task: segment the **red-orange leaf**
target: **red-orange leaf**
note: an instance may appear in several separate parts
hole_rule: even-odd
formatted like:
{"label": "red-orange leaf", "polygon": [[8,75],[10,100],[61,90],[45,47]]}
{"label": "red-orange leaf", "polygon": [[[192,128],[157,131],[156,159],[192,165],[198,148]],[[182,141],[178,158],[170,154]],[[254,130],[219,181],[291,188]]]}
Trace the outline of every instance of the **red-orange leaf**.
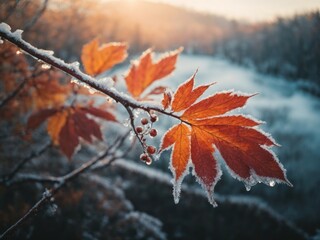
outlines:
{"label": "red-orange leaf", "polygon": [[31,115],[28,120],[27,125],[27,129],[29,130],[33,130],[35,129],[43,122],[48,118],[53,115],[59,110],[56,109],[44,109]]}
{"label": "red-orange leaf", "polygon": [[171,93],[167,91],[163,93],[163,98],[161,102],[164,109],[166,109],[170,106],[172,99]]}
{"label": "red-orange leaf", "polygon": [[197,119],[206,118],[223,114],[234,109],[244,106],[249,98],[254,95],[242,95],[232,92],[221,92],[207,98],[193,105],[185,111],[181,118],[186,119]]}
{"label": "red-orange leaf", "polygon": [[146,88],[151,85],[154,81],[158,80],[170,74],[174,70],[178,55],[182,50],[182,48],[173,51],[168,53],[162,56],[160,60],[155,63],[152,62],[152,52],[150,49],[145,51],[141,56],[139,60],[133,63],[132,64],[130,69],[128,73],[125,77],[127,88],[130,94],[135,98],[139,98]]}
{"label": "red-orange leaf", "polygon": [[168,148],[174,144],[172,152],[171,161],[171,169],[174,176],[175,181],[174,198],[176,203],[178,202],[179,198],[180,189],[180,185],[183,179],[184,174],[187,170],[187,166],[190,158],[190,137],[189,139],[190,132],[189,127],[184,124],[179,124],[170,129],[164,136],[162,142],[159,152],[160,152]]}
{"label": "red-orange leaf", "polygon": [[261,122],[245,116],[241,115],[233,115],[229,116],[219,116],[202,119],[191,119],[188,121],[194,125],[210,125],[235,126],[243,126],[252,127],[257,126],[262,123]]}
{"label": "red-orange leaf", "polygon": [[110,43],[103,45],[100,48],[98,39],[95,39],[83,46],[81,57],[85,70],[89,74],[94,76],[99,74],[111,68],[115,65],[122,62],[126,59],[127,55],[127,45],[124,43]]}
{"label": "red-orange leaf", "polygon": [[179,86],[175,94],[174,95],[172,103],[172,110],[176,112],[182,111],[183,110],[189,107],[207,90],[212,84],[207,85],[203,85],[193,89],[194,85],[194,79],[196,75],[197,71],[188,81]]}
{"label": "red-orange leaf", "polygon": [[212,205],[217,206],[213,198],[213,194],[214,188],[221,175],[221,171],[217,161],[213,156],[214,149],[211,142],[209,141],[210,137],[208,133],[197,127],[193,127],[191,137],[191,158],[194,168],[195,173],[200,182],[203,187],[207,192],[209,201]]}
{"label": "red-orange leaf", "polygon": [[55,115],[51,116],[48,120],[47,127],[47,131],[51,138],[53,143],[56,145],[59,145],[59,138],[60,132],[62,128],[65,124],[68,116],[68,111],[64,110],[57,112]]}
{"label": "red-orange leaf", "polygon": [[62,128],[59,135],[59,143],[61,151],[70,159],[74,152],[76,147],[79,145],[78,135],[77,134],[74,121],[72,118],[68,118],[66,121],[65,125]]}
{"label": "red-orange leaf", "polygon": [[[239,107],[243,107],[248,99],[253,95],[243,95],[231,92],[221,92],[195,103],[208,86],[199,87],[193,90],[194,76],[189,80],[180,86],[174,95],[174,99],[172,103],[172,109],[176,118],[180,118],[182,123],[173,127],[164,136],[160,151],[174,144],[171,162],[176,185],[177,181],[176,176],[182,176],[186,172],[185,167],[187,163],[181,166],[185,168],[174,168],[180,162],[182,156],[191,156],[191,162],[194,168],[194,172],[202,186],[207,192],[210,203],[216,205],[213,199],[213,191],[215,186],[221,175],[219,165],[214,153],[219,151],[229,169],[234,177],[244,182],[247,188],[252,186],[259,182],[272,186],[277,182],[281,182],[290,185],[292,184],[287,180],[284,168],[269,148],[278,144],[268,135],[256,128],[261,122],[242,115],[222,115]],[[177,186],[174,187],[174,191],[175,199],[178,194],[176,192]],[[180,117],[178,111],[186,110]],[[180,150],[178,155],[176,152],[175,147]],[[183,126],[186,130],[184,131],[179,131]],[[181,144],[181,139],[184,139],[184,144]]]}
{"label": "red-orange leaf", "polygon": [[74,106],[72,107],[66,107],[58,109],[49,109],[43,110],[33,115],[29,118],[28,125],[28,129],[34,129],[40,125],[44,121],[48,118],[47,131],[55,145],[60,147],[61,151],[70,159],[78,146],[80,142],[80,138],[92,144],[93,139],[95,138],[102,141],[103,137],[98,123],[86,115],[90,115],[101,118],[105,120],[116,122],[114,115],[104,110],[92,106],[88,107]]}
{"label": "red-orange leaf", "polygon": [[156,95],[163,94],[166,90],[168,88],[161,86],[159,86],[150,91],[147,95]]}
{"label": "red-orange leaf", "polygon": [[117,121],[114,115],[111,113],[107,111],[103,110],[99,108],[97,108],[90,106],[92,107],[81,107],[80,109],[86,112],[87,113],[92,115],[106,120],[111,121],[117,122]]}

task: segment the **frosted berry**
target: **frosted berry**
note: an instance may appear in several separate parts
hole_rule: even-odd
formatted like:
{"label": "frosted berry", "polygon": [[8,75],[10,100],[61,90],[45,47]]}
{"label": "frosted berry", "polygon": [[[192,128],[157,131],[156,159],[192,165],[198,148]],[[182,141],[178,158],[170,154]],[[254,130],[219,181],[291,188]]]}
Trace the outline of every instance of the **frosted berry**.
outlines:
{"label": "frosted berry", "polygon": [[149,134],[150,134],[151,137],[153,137],[157,136],[157,130],[155,129],[151,129]]}
{"label": "frosted berry", "polygon": [[150,158],[146,153],[145,153],[142,153],[140,156],[140,160],[145,161],[149,160],[147,159]]}
{"label": "frosted berry", "polygon": [[150,154],[154,154],[156,152],[156,148],[153,146],[148,146],[147,148],[147,152]]}
{"label": "frosted berry", "polygon": [[137,126],[139,127],[136,127],[136,132],[138,133],[142,133],[143,132],[143,128],[141,126]]}
{"label": "frosted berry", "polygon": [[152,162],[152,158],[151,157],[147,157],[147,160],[144,162],[148,165],[150,165]]}
{"label": "frosted berry", "polygon": [[141,120],[141,124],[145,125],[148,124],[148,119],[146,118],[142,118]]}
{"label": "frosted berry", "polygon": [[154,115],[154,114],[150,116],[150,121],[152,122],[156,122],[158,119],[157,115]]}

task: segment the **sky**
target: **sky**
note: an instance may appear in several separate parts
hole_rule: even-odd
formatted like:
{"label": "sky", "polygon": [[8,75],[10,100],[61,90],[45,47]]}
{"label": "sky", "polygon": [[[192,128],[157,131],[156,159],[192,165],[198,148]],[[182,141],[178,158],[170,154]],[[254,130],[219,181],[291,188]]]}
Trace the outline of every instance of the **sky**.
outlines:
{"label": "sky", "polygon": [[320,0],[150,0],[156,2],[164,2],[176,5],[207,12],[214,13],[234,19],[239,19],[246,20],[251,22],[260,21],[270,21],[274,19],[279,16],[288,16],[312,10],[320,10]]}

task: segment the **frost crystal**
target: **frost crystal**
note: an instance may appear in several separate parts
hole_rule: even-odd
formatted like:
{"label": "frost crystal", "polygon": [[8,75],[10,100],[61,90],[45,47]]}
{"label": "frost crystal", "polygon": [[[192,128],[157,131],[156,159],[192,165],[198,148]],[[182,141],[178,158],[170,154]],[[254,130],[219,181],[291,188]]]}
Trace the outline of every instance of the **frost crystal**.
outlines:
{"label": "frost crystal", "polygon": [[3,44],[4,42],[0,37],[0,44]]}
{"label": "frost crystal", "polygon": [[71,78],[71,83],[80,84],[79,80],[76,78]]}
{"label": "frost crystal", "polygon": [[109,77],[105,77],[107,78],[102,78],[97,80],[97,82],[101,87],[106,88],[113,88],[115,83],[113,79]]}
{"label": "frost crystal", "polygon": [[135,133],[132,131],[130,131],[130,133],[129,140],[132,141],[134,139]]}
{"label": "frost crystal", "polygon": [[42,64],[41,67],[43,69],[50,69],[52,67],[50,65],[46,64]]}
{"label": "frost crystal", "polygon": [[141,115],[141,110],[139,109],[135,109],[134,108],[133,113],[135,117],[139,117],[140,113]]}
{"label": "frost crystal", "polygon": [[57,211],[58,207],[56,204],[50,204],[48,207],[47,212],[49,216],[54,216]]}
{"label": "frost crystal", "polygon": [[276,186],[275,185],[275,180],[274,182],[273,180],[269,182],[269,186],[272,187]]}
{"label": "frost crystal", "polygon": [[74,62],[70,64],[73,68],[78,69],[80,67],[80,63],[77,61]]}
{"label": "frost crystal", "polygon": [[11,31],[11,27],[7,24],[3,22],[3,23],[0,24],[0,30],[6,32]]}
{"label": "frost crystal", "polygon": [[129,127],[130,121],[130,119],[126,119],[125,121],[124,119],[123,126],[128,127]]}
{"label": "frost crystal", "polygon": [[95,94],[97,91],[96,90],[92,88],[88,88],[89,93],[91,94]]}
{"label": "frost crystal", "polygon": [[54,51],[50,50],[39,49],[41,52],[42,53],[46,55],[53,55],[54,53]]}
{"label": "frost crystal", "polygon": [[175,204],[178,204],[180,199],[181,188],[181,184],[177,182],[174,182],[173,187],[173,195]]}
{"label": "frost crystal", "polygon": [[22,53],[22,51],[18,50],[16,51],[16,55],[21,55]]}
{"label": "frost crystal", "polygon": [[12,33],[13,37],[15,37],[17,39],[21,39],[23,31],[24,30],[17,29],[16,31]]}

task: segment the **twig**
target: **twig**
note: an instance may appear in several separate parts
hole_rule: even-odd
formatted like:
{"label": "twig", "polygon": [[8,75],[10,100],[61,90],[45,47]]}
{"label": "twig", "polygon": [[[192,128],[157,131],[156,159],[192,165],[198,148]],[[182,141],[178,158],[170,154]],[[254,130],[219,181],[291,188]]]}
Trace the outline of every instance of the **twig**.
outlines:
{"label": "twig", "polygon": [[[4,239],[14,232],[19,226],[29,218],[37,211],[57,193],[59,189],[61,189],[65,184],[78,176],[83,173],[87,171],[95,164],[99,161],[106,157],[113,148],[118,147],[120,142],[122,144],[127,135],[127,133],[121,137],[117,138],[112,145],[105,150],[101,155],[83,164],[78,168],[67,174],[61,177],[55,178],[50,179],[57,183],[50,189],[45,191],[41,199],[32,207],[28,211],[28,212],[15,223],[8,228],[1,236],[0,234],[0,239]],[[108,167],[111,163],[107,165]]]}
{"label": "twig", "polygon": [[148,111],[153,110],[178,119],[181,120],[179,116],[177,116],[172,113],[166,112],[160,105],[156,104],[152,104],[138,101],[127,95],[119,92],[116,89],[108,87],[102,84],[94,78],[84,73],[79,69],[78,64],[67,63],[60,59],[55,57],[44,50],[38,49],[32,45],[20,38],[19,34],[15,32],[11,32],[9,25],[2,23],[2,25],[6,27],[0,27],[0,37],[4,38],[35,58],[62,71],[79,80],[80,83],[88,85],[90,87],[107,95],[124,106],[130,107],[134,109],[139,108]]}
{"label": "twig", "polygon": [[137,131],[136,130],[134,120],[134,115],[131,109],[129,108],[131,107],[125,106],[126,109],[128,113],[130,118],[130,122],[132,129],[132,130],[136,136],[136,137],[139,141],[139,142],[141,145],[144,152],[145,152],[146,146],[145,144],[140,137]]}
{"label": "twig", "polygon": [[30,21],[25,25],[23,29],[25,30],[23,31],[28,31],[38,20],[45,11],[47,7],[48,3],[48,0],[44,0],[44,2],[40,8],[38,10]]}

